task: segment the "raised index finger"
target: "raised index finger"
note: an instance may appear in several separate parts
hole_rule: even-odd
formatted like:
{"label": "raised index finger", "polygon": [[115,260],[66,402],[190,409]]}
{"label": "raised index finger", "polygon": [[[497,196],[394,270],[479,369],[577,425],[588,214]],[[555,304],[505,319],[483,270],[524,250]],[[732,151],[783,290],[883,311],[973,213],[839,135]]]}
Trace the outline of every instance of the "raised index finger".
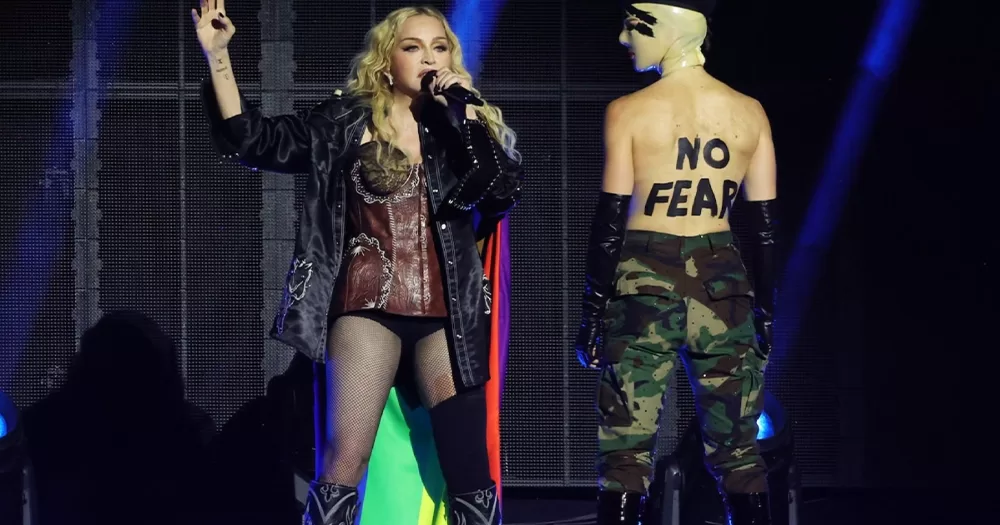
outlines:
{"label": "raised index finger", "polygon": [[223,0],[216,0],[216,9],[221,12],[225,13],[225,1]]}

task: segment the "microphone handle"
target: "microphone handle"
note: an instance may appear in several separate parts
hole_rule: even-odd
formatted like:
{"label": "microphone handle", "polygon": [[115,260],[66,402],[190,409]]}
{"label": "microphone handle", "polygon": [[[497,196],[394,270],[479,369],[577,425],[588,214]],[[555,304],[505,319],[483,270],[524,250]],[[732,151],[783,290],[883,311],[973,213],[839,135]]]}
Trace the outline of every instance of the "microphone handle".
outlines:
{"label": "microphone handle", "polygon": [[472,92],[458,85],[454,85],[442,91],[442,95],[457,102],[469,105],[482,106],[484,105],[483,101],[472,93]]}
{"label": "microphone handle", "polygon": [[[468,105],[483,106],[483,101],[468,90],[458,85],[454,85],[440,92],[443,96],[457,102]],[[425,75],[421,81],[421,90],[430,92],[430,84],[436,76],[437,70],[432,70]]]}

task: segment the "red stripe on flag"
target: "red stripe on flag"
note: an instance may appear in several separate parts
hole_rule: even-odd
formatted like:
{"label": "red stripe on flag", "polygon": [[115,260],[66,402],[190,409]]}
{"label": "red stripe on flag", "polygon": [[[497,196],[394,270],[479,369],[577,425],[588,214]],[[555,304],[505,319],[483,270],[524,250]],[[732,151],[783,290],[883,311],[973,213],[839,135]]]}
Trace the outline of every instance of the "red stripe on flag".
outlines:
{"label": "red stripe on flag", "polygon": [[490,378],[485,387],[487,410],[487,443],[491,475],[497,484],[497,498],[501,499],[502,487],[501,481],[500,442],[500,402],[503,373],[501,369],[501,355],[505,350],[502,346],[502,331],[507,328],[502,325],[501,306],[507,300],[501,282],[502,261],[505,255],[503,233],[505,229],[499,225],[488,241],[485,250],[484,271],[490,281],[493,294],[491,303],[490,344],[489,364]]}

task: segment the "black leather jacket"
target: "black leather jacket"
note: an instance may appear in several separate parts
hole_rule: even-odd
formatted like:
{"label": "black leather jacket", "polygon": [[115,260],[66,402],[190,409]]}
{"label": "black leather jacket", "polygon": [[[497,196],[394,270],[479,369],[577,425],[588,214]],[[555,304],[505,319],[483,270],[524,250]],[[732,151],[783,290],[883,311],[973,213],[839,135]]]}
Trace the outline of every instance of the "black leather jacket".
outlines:
{"label": "black leather jacket", "polygon": [[[281,173],[305,173],[309,175],[295,248],[280,305],[270,335],[319,362],[325,361],[329,308],[344,249],[345,211],[345,185],[359,145],[371,117],[371,110],[361,99],[339,94],[297,115],[266,117],[243,101],[244,113],[223,121],[210,81],[203,82],[202,91],[214,145],[223,156],[250,167]],[[439,132],[442,119],[429,110],[427,118],[421,117],[420,138],[426,168],[429,197],[440,254],[450,321],[449,340],[463,386],[472,388],[489,380],[489,305],[491,285],[484,275],[482,258],[476,243],[520,200],[521,166],[509,158],[498,144],[477,145],[480,155],[467,155],[475,149],[468,142],[469,132]],[[495,160],[482,152],[492,150]]]}

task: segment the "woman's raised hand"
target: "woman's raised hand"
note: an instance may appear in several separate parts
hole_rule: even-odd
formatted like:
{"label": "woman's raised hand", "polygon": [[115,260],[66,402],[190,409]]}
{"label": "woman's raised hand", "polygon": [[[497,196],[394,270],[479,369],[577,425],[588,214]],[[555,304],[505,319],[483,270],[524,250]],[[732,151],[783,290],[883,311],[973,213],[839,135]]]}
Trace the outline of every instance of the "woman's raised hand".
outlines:
{"label": "woman's raised hand", "polygon": [[231,20],[225,15],[225,0],[201,0],[200,7],[200,16],[197,9],[192,9],[192,17],[195,23],[197,37],[206,56],[211,56],[226,50],[229,43],[236,30]]}

